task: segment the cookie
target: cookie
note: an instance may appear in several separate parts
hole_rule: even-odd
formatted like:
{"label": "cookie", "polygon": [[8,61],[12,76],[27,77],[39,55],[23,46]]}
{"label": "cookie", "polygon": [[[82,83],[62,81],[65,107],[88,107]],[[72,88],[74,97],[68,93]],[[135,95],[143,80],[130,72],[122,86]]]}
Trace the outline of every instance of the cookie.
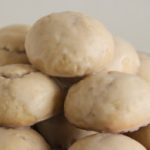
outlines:
{"label": "cookie", "polygon": [[90,76],[86,78],[80,82],[74,85],[70,88],[65,101],[64,107],[65,115],[70,122],[76,126],[83,129],[98,131],[103,131],[116,133],[129,131],[136,130],[140,127],[146,125],[150,123],[150,101],[149,103],[150,97],[150,86],[143,80],[139,77],[135,75],[117,72],[109,72],[107,73],[100,73]]}
{"label": "cookie", "polygon": [[137,53],[139,54],[139,59],[140,57],[141,64],[138,71],[138,75],[145,80],[150,84],[150,68],[149,70],[150,66],[150,54],[142,52]]}
{"label": "cookie", "polygon": [[141,144],[130,138],[126,136],[118,134],[114,134],[102,133],[103,134],[98,134],[83,138],[84,139],[79,140],[70,147],[69,150],[147,150]]}
{"label": "cookie", "polygon": [[1,127],[0,130],[0,149],[7,150],[51,150],[50,146],[46,143],[42,136],[35,131],[29,128],[12,129],[4,128]]}
{"label": "cookie", "polygon": [[10,64],[12,65],[8,65],[2,66],[0,68],[0,126],[12,127],[29,126],[53,116],[54,115],[58,114],[61,110],[63,105],[63,101],[61,98],[61,91],[54,81],[45,75],[39,72],[34,69],[29,65],[21,64]]}
{"label": "cookie", "polygon": [[141,128],[137,131],[130,133],[127,134],[127,135],[136,140],[146,147],[148,149],[146,150],[150,150],[150,125],[147,126],[142,128]]}
{"label": "cookie", "polygon": [[83,76],[95,72],[99,69],[100,70],[107,64],[112,60],[114,52],[114,41],[112,36],[102,23],[97,20],[78,12],[73,12],[69,11],[67,12],[53,13],[38,20],[32,27],[27,36],[25,43],[26,51],[30,61],[34,66],[43,72],[47,74],[52,76],[63,77],[74,77]]}
{"label": "cookie", "polygon": [[66,149],[74,142],[76,141],[76,140],[89,135],[95,134],[97,132],[92,131],[88,131],[77,128],[70,124],[63,115],[63,114],[56,116],[48,120],[41,122],[36,125],[37,130],[42,134],[51,146],[55,148]]}
{"label": "cookie", "polygon": [[24,64],[29,63],[27,56],[26,56],[24,44],[25,42],[25,37],[30,27],[27,25],[19,24],[21,25],[12,25],[4,27],[0,29],[0,66],[8,64],[13,64],[22,63]]}
{"label": "cookie", "polygon": [[137,53],[135,49],[131,44],[124,40],[120,38],[116,37],[114,41],[115,41],[115,53],[113,61],[110,63],[106,69],[108,71],[116,71],[128,73],[134,74],[137,73],[138,69],[140,65],[140,61]]}

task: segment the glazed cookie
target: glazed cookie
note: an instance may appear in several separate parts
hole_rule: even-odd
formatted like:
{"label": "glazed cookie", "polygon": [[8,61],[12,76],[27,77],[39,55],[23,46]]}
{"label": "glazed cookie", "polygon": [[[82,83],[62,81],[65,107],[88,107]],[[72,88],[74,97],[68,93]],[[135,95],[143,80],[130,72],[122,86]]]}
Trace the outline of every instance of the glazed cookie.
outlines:
{"label": "glazed cookie", "polygon": [[134,139],[138,141],[142,144],[148,149],[146,150],[150,150],[150,125],[147,126],[142,128],[137,131],[130,133],[126,134],[129,136]]}
{"label": "glazed cookie", "polygon": [[110,64],[106,69],[108,71],[116,71],[128,73],[134,74],[137,73],[138,69],[140,65],[140,61],[137,53],[134,47],[130,44],[124,40],[120,38],[116,37],[114,41],[115,41],[115,55],[113,60]]}
{"label": "glazed cookie", "polygon": [[0,126],[14,127],[27,126],[32,125],[38,122],[53,116],[61,111],[61,108],[63,104],[63,102],[61,98],[61,91],[54,81],[43,74],[33,69],[30,65],[20,64],[14,64],[10,65],[2,66],[0,68]]}
{"label": "glazed cookie", "polygon": [[80,82],[74,85],[70,88],[65,101],[64,107],[65,111],[65,115],[70,122],[78,127],[86,129],[97,131],[121,132],[136,130],[140,127],[150,123],[150,101],[149,103],[150,97],[150,86],[143,80],[139,76],[124,73],[114,72],[110,72],[108,73],[99,73],[95,75],[86,78]]}
{"label": "glazed cookie", "polygon": [[69,149],[70,150],[147,150],[141,144],[134,140],[126,136],[118,134],[110,134],[104,133],[102,134],[97,134],[89,136],[79,140],[72,145]]}
{"label": "glazed cookie", "polygon": [[140,58],[141,64],[139,68],[138,74],[141,78],[145,79],[150,85],[150,68],[149,70],[150,66],[150,55],[148,53],[140,52],[138,53]]}
{"label": "glazed cookie", "polygon": [[44,139],[35,131],[29,128],[12,129],[2,128],[0,128],[0,149],[7,150],[51,150],[50,146],[46,143]]}
{"label": "glazed cookie", "polygon": [[25,25],[12,25],[10,26],[4,27],[0,29],[0,66],[8,64],[26,63],[29,63],[27,57],[25,53],[25,46],[24,48],[25,37],[29,29],[29,26]]}
{"label": "glazed cookie", "polygon": [[43,122],[39,123],[36,125],[37,129],[45,138],[49,143],[49,144],[55,148],[61,148],[66,149],[74,142],[78,139],[89,135],[91,135],[97,133],[93,131],[88,131],[80,129],[77,128],[72,125],[67,121],[63,115],[59,115]]}
{"label": "glazed cookie", "polygon": [[101,69],[112,60],[113,55],[114,51],[114,43],[112,35],[107,30],[102,23],[97,20],[78,12],[74,12],[68,11],[69,12],[53,13],[42,18],[35,23],[28,34],[25,43],[26,51],[31,63],[37,68],[48,75],[62,77],[70,77],[83,76],[87,74],[91,74],[99,69]]}

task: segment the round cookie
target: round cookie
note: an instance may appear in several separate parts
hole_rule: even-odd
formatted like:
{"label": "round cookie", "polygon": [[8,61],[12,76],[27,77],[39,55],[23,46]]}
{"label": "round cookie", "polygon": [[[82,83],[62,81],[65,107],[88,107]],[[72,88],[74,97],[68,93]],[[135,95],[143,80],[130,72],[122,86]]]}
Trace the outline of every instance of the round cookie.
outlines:
{"label": "round cookie", "polygon": [[7,150],[51,150],[50,146],[46,143],[44,139],[35,131],[29,128],[12,129],[2,128],[0,128],[0,149]]}
{"label": "round cookie", "polygon": [[88,77],[78,83],[74,85],[70,88],[65,101],[64,107],[65,115],[70,122],[78,127],[83,129],[87,129],[96,131],[119,132],[124,132],[138,129],[140,127],[150,123],[150,100],[149,102],[150,96],[150,86],[143,80],[139,77],[135,75],[118,72],[106,72],[104,73],[99,73]]}
{"label": "round cookie", "polygon": [[53,80],[41,73],[33,69],[30,65],[20,64],[12,64],[10,65],[1,66],[0,69],[0,126],[14,127],[27,126],[32,125],[38,122],[53,116],[54,115],[60,112],[63,105],[63,102],[61,98],[61,91],[60,89]]}
{"label": "round cookie", "polygon": [[113,60],[110,64],[106,69],[108,71],[116,71],[128,73],[135,74],[137,72],[140,65],[140,61],[137,53],[135,49],[131,44],[120,38],[116,37],[114,41],[115,41],[115,55]]}
{"label": "round cookie", "polygon": [[141,64],[138,71],[138,75],[145,80],[150,84],[150,68],[149,70],[150,66],[150,54],[142,52],[138,52],[141,63]]}
{"label": "round cookie", "polygon": [[111,61],[114,53],[114,43],[112,35],[107,30],[102,23],[97,20],[78,12],[66,11],[68,12],[53,13],[38,20],[33,26],[27,36],[25,43],[26,51],[30,61],[37,68],[48,75],[62,77],[70,77],[83,76],[87,74],[90,74],[94,72],[103,68],[107,64]]}
{"label": "round cookie", "polygon": [[82,138],[84,139],[79,140],[72,145],[69,149],[70,150],[147,150],[141,144],[134,140],[126,136],[117,134],[113,134],[101,133],[103,134],[98,134],[92,135],[88,137]]}
{"label": "round cookie", "polygon": [[150,150],[150,125],[147,126],[142,128],[141,128],[137,131],[130,133],[127,134],[127,135],[136,140],[146,147],[148,149],[146,150]]}
{"label": "round cookie", "polygon": [[8,64],[13,64],[22,63],[24,64],[29,63],[29,62],[26,55],[25,50],[24,44],[25,42],[25,37],[29,29],[29,26],[20,24],[21,25],[12,25],[4,27],[0,29],[0,66]]}
{"label": "round cookie", "polygon": [[74,142],[78,139],[89,135],[95,134],[97,132],[92,131],[88,131],[77,128],[70,124],[63,115],[59,115],[43,122],[41,122],[36,125],[37,129],[45,138],[48,142],[49,144],[55,148],[61,148],[66,149]]}

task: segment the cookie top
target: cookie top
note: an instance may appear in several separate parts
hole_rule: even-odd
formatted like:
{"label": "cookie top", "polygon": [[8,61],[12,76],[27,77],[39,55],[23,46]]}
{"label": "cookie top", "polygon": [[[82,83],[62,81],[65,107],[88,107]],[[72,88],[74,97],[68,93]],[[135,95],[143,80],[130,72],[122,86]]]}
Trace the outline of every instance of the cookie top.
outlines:
{"label": "cookie top", "polygon": [[112,62],[110,63],[106,69],[108,71],[116,71],[128,73],[134,74],[137,73],[138,69],[140,65],[140,61],[137,53],[135,49],[131,44],[124,40],[118,37],[116,37],[115,39],[114,37],[115,45],[115,54]]}
{"label": "cookie top", "polygon": [[114,72],[110,72],[106,73],[99,73],[95,75],[86,78],[78,83],[74,85],[70,88],[66,98],[64,107],[65,111],[65,115],[70,122],[80,128],[98,131],[117,132],[124,132],[138,129],[139,127],[144,126],[150,122],[150,101],[149,103],[150,95],[150,86],[143,80],[139,76],[124,73]]}
{"label": "cookie top", "polygon": [[25,38],[27,33],[30,27],[27,25],[20,24],[16,25],[12,25],[1,28],[0,29],[0,65],[12,64],[21,63],[29,63],[27,57],[25,53],[25,46],[24,48]]}
{"label": "cookie top", "polygon": [[78,12],[73,12],[69,11],[67,12],[53,13],[38,20],[33,26],[27,36],[25,43],[27,54],[29,58],[31,63],[37,68],[48,75],[62,77],[71,77],[82,76],[87,74],[91,74],[99,69],[101,69],[112,60],[113,55],[114,51],[114,42],[112,36],[102,23],[97,20]]}
{"label": "cookie top", "polygon": [[0,148],[4,150],[51,150],[50,147],[39,134],[35,131],[29,128],[12,129],[2,128],[0,128]]}
{"label": "cookie top", "polygon": [[57,148],[64,149],[68,149],[69,146],[78,139],[79,139],[86,136],[91,135],[97,133],[93,131],[88,131],[77,128],[69,123],[66,119],[63,114],[59,115],[58,115],[48,120],[41,122],[36,125],[37,129],[45,138],[52,147]]}
{"label": "cookie top", "polygon": [[141,143],[143,145],[149,150],[150,148],[150,125],[147,126],[142,128],[141,128],[137,131],[130,133],[127,134],[127,135]]}
{"label": "cookie top", "polygon": [[14,64],[10,65],[2,66],[0,68],[0,126],[14,127],[27,126],[32,125],[39,121],[46,119],[60,112],[63,104],[63,102],[61,98],[61,91],[54,81],[45,75],[39,72],[38,72],[29,65],[21,64]]}
{"label": "cookie top", "polygon": [[70,150],[111,150],[132,150],[130,149],[139,150],[146,150],[141,144],[130,138],[126,136],[118,134],[112,134],[102,133],[100,134],[92,135],[88,137],[82,138],[84,139],[79,140],[72,145],[69,149]]}
{"label": "cookie top", "polygon": [[138,52],[141,63],[141,64],[138,71],[138,75],[145,80],[150,84],[150,68],[149,70],[150,66],[150,54],[142,52]]}

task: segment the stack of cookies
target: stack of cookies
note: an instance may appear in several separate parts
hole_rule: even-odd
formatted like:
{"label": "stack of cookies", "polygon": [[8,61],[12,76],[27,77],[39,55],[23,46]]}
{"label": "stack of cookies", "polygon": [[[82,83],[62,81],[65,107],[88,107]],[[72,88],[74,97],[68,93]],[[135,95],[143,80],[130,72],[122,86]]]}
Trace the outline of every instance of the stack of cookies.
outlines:
{"label": "stack of cookies", "polygon": [[65,11],[67,12],[54,13],[41,18],[31,26],[23,25],[11,25],[0,29],[0,127],[0,146],[5,150],[50,150],[54,149],[63,150],[142,150],[150,149],[150,69],[150,55],[142,52],[137,52],[135,48],[129,43],[119,37],[113,36],[101,22],[84,14],[77,12]]}

